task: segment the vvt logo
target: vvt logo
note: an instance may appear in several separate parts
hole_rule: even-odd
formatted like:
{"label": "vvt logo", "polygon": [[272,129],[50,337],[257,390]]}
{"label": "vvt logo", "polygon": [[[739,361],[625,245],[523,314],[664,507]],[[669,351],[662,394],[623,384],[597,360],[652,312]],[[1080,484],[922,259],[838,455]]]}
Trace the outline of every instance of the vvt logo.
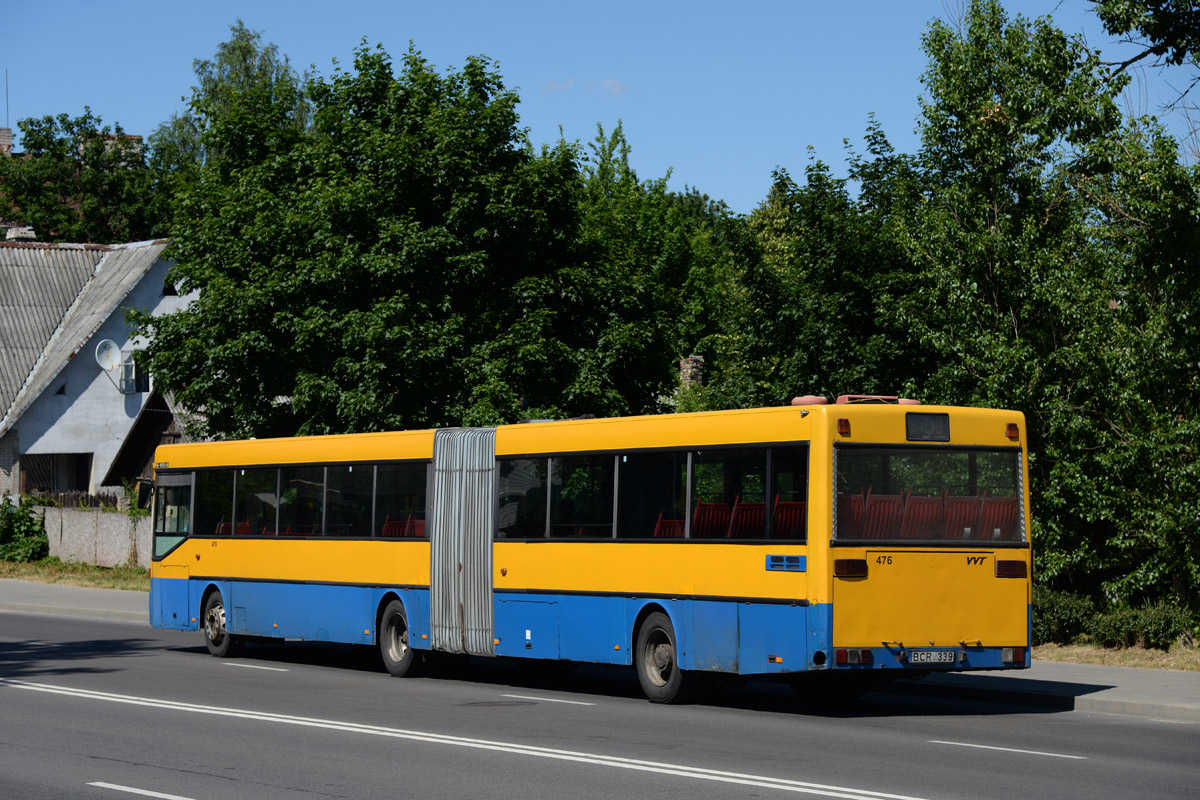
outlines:
{"label": "vvt logo", "polygon": [[968,556],[967,561],[968,565],[980,565],[984,564],[985,560],[985,556]]}

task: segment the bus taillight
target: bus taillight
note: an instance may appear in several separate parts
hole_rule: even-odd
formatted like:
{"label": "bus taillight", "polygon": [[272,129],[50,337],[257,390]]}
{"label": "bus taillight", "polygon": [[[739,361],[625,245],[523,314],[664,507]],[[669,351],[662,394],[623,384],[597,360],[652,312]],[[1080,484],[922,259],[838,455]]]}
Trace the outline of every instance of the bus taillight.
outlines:
{"label": "bus taillight", "polygon": [[835,652],[835,663],[838,665],[856,665],[860,664],[869,665],[873,664],[873,652],[869,649],[837,649]]}
{"label": "bus taillight", "polygon": [[1001,660],[1006,663],[1024,663],[1026,649],[1022,646],[1017,647],[1002,648],[1001,655]]}
{"label": "bus taillight", "polygon": [[1027,571],[1025,562],[1016,560],[996,560],[994,568],[995,576],[999,578],[1023,578],[1027,577]]}

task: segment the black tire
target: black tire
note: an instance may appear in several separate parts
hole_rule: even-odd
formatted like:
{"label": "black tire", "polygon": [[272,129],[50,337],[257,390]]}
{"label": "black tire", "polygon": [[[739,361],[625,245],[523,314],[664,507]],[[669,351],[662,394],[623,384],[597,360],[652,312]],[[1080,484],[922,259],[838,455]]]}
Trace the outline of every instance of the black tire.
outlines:
{"label": "black tire", "polygon": [[409,644],[409,630],[406,613],[402,601],[392,599],[381,614],[378,630],[378,638],[380,653],[386,670],[394,677],[412,676],[418,672],[422,660],[419,654]]}
{"label": "black tire", "polygon": [[226,612],[221,592],[213,591],[207,597],[204,604],[201,629],[204,636],[206,646],[210,654],[215,657],[227,657],[236,653],[241,644],[241,637],[230,634],[227,629]]}
{"label": "black tire", "polygon": [[676,635],[669,617],[660,612],[652,612],[643,622],[638,631],[636,643],[634,664],[643,692],[650,701],[656,703],[683,703],[689,698],[690,678],[678,665],[678,648]]}

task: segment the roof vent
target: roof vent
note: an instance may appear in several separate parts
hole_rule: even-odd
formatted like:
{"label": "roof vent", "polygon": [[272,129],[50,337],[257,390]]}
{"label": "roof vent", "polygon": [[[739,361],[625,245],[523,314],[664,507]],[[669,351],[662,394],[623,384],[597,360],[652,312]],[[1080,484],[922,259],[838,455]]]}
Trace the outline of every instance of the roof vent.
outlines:
{"label": "roof vent", "polygon": [[828,404],[828,399],[822,396],[810,395],[796,397],[792,399],[791,404],[793,406],[822,405]]}
{"label": "roof vent", "polygon": [[841,395],[836,399],[836,404],[888,404],[911,405],[920,405],[920,401],[907,398],[900,398],[896,396],[860,395]]}

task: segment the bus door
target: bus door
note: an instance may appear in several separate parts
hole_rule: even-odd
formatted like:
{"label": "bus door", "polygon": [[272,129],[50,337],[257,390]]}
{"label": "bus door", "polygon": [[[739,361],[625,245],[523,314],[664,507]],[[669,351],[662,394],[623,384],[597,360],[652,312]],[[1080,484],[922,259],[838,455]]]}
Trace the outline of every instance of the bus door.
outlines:
{"label": "bus door", "polygon": [[429,533],[431,542],[430,601],[432,648],[439,651],[494,656],[492,537],[495,524],[495,428],[435,430],[433,454],[434,482],[428,510]]}

